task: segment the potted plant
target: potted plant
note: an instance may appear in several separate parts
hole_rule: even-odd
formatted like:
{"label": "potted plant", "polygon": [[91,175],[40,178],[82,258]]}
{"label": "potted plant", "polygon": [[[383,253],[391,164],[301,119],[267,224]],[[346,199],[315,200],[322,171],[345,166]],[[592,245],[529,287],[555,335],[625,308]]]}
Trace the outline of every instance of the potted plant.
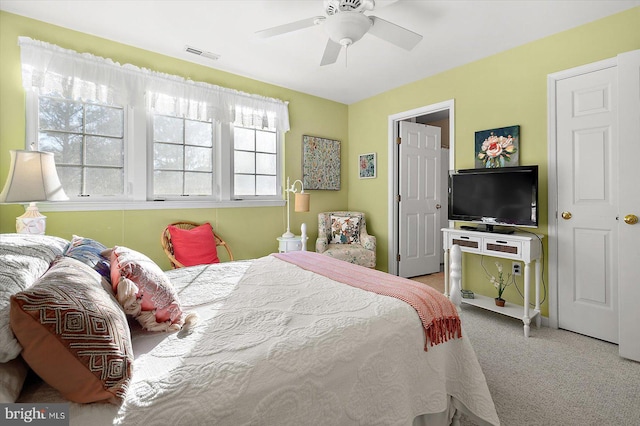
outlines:
{"label": "potted plant", "polygon": [[497,279],[494,275],[490,276],[490,281],[498,291],[498,296],[495,300],[495,304],[501,307],[505,305],[505,301],[502,297],[504,290],[513,282],[511,279],[511,274],[509,273],[505,279],[503,271],[503,265],[499,262],[495,262],[496,266],[498,270],[498,274]]}

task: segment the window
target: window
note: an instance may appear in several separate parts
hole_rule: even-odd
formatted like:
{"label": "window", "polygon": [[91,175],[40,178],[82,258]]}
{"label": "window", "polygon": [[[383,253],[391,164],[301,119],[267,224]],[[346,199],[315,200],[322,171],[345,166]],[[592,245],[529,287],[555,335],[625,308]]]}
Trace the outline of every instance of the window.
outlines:
{"label": "window", "polygon": [[61,209],[173,208],[190,207],[213,207],[227,205],[251,205],[250,200],[258,200],[258,205],[279,205],[282,201],[280,183],[282,159],[281,136],[289,129],[288,104],[280,100],[254,95],[136,67],[128,64],[123,66],[111,60],[76,52],[20,36],[23,84],[27,95],[27,141],[38,141],[38,149],[54,152],[59,175],[65,190],[72,200]]}
{"label": "window", "polygon": [[38,149],[54,153],[58,173],[63,186],[70,197],[77,196],[83,197],[94,196],[122,196],[124,192],[124,115],[123,108],[69,100],[52,96],[40,96],[38,108]]}
{"label": "window", "polygon": [[258,129],[234,125],[234,193],[236,197],[251,196],[274,196],[278,194],[278,161],[277,138],[275,130],[271,129]]}
{"label": "window", "polygon": [[211,122],[199,121],[176,117],[159,115],[154,115],[153,120],[153,197],[190,196],[213,196],[213,183],[215,174],[213,166],[214,156],[213,143],[214,137],[213,126]]}

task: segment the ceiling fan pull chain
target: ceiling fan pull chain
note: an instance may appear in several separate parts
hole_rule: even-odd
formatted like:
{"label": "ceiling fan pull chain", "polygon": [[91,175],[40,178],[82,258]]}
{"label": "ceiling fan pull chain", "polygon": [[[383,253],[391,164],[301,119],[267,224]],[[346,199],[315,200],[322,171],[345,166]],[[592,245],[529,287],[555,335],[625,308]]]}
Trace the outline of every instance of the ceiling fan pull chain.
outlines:
{"label": "ceiling fan pull chain", "polygon": [[348,66],[348,57],[349,45],[348,43],[345,47],[345,68],[349,67]]}

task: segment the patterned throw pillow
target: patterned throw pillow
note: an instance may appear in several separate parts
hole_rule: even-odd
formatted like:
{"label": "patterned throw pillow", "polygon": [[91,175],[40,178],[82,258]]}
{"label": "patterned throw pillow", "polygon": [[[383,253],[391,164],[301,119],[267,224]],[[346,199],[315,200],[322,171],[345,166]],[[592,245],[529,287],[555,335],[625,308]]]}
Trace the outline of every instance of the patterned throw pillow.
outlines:
{"label": "patterned throw pillow", "polygon": [[86,264],[68,257],[62,257],[30,288],[14,295],[11,299],[10,320],[12,329],[23,348],[22,357],[37,374],[66,398],[75,402],[86,403],[99,401],[117,403],[121,401],[128,386],[132,372],[133,354],[129,329],[126,316],[107,285],[99,274]]}
{"label": "patterned throw pillow", "polygon": [[331,244],[346,244],[359,243],[359,226],[360,218],[351,216],[339,216],[331,215]]}
{"label": "patterned throw pillow", "polygon": [[102,254],[110,258],[111,266],[111,281],[113,290],[119,303],[123,306],[125,313],[132,315],[145,329],[152,331],[176,331],[181,329],[184,324],[195,320],[195,314],[183,315],[178,296],[166,275],[151,259],[141,253],[126,247],[116,246]]}
{"label": "patterned throw pillow", "polygon": [[63,254],[66,256],[71,257],[84,263],[90,266],[98,272],[102,276],[106,278],[110,283],[110,260],[100,254],[108,248],[101,243],[92,239],[74,235],[71,242]]}

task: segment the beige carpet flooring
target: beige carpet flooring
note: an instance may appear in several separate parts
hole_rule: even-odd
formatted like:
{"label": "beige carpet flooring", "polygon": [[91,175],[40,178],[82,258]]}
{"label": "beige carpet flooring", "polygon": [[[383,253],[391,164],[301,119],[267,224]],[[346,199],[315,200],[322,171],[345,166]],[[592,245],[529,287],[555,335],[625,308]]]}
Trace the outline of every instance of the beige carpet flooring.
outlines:
{"label": "beige carpet flooring", "polygon": [[444,294],[444,273],[442,272],[432,274],[420,276],[411,278],[411,279],[428,285],[434,288],[440,292]]}
{"label": "beige carpet flooring", "polygon": [[[464,336],[470,339],[486,378],[502,426],[640,426],[640,363],[620,358],[617,345],[563,330],[532,326],[530,338],[524,338],[522,321],[472,306],[463,304],[460,315],[463,323]],[[419,281],[438,289],[443,289],[443,273],[414,278]],[[461,426],[475,425],[469,419],[463,416]]]}

